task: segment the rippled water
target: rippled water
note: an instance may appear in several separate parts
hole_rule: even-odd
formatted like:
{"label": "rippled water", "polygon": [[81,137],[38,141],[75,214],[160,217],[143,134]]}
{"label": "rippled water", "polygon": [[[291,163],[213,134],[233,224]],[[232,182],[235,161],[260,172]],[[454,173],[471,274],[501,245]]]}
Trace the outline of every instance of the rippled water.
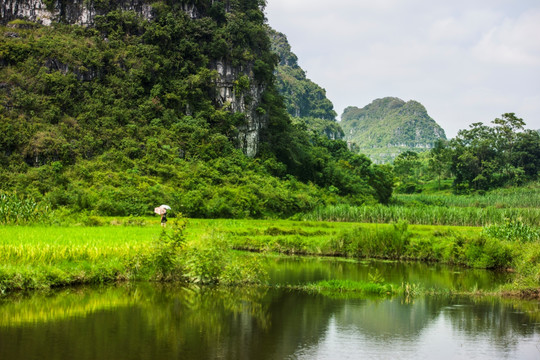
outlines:
{"label": "rippled water", "polygon": [[[540,303],[494,298],[447,297],[338,299],[274,288],[179,287],[175,285],[137,284],[113,287],[67,289],[53,293],[11,297],[0,302],[0,359],[305,359],[540,359]],[[291,260],[268,259],[272,283],[299,283],[334,277],[362,279],[376,268],[390,281],[407,281],[424,278],[426,287],[451,286],[455,288],[467,286],[493,287],[504,275],[478,271],[457,271],[451,268],[409,264],[372,262],[356,263],[322,259],[299,258]]]}

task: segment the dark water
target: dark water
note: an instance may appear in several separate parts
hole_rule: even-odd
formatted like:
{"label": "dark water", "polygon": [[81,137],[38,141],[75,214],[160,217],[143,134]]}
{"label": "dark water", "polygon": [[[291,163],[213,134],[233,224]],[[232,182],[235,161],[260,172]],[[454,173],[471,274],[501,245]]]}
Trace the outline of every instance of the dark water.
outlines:
{"label": "dark water", "polygon": [[[50,294],[21,295],[0,301],[0,359],[262,359],[540,359],[540,303],[494,298],[445,297],[338,299],[273,288],[258,288],[182,287],[173,285],[137,284],[113,287],[68,289]],[[489,288],[494,286],[503,276],[483,271],[456,271],[450,268],[390,263],[354,263],[339,261],[298,259],[289,261],[270,259],[271,283],[288,282],[297,283],[335,277],[362,279],[377,267],[387,281],[412,283],[417,277],[426,279],[426,287],[444,286]]]}

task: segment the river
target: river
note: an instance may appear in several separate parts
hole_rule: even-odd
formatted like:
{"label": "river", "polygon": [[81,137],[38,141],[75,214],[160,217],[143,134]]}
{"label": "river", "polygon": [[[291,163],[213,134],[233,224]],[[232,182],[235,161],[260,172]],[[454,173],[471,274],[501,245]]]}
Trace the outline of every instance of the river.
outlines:
{"label": "river", "polygon": [[16,294],[0,299],[0,359],[80,359],[344,359],[540,359],[540,303],[536,301],[509,300],[496,297],[422,296],[416,298],[396,297],[391,298],[335,296],[331,297],[295,291],[273,285],[294,284],[333,278],[365,280],[377,270],[388,282],[419,284],[426,288],[491,289],[506,280],[506,274],[425,264],[370,261],[358,262],[333,259],[268,257],[269,287],[205,287],[142,283],[111,286],[69,288],[45,293]]}

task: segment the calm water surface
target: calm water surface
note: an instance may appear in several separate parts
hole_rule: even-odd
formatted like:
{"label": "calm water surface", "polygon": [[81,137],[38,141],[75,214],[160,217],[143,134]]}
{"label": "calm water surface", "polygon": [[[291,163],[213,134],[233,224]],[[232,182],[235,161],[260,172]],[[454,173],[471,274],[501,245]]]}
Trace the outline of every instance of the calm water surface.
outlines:
{"label": "calm water surface", "polygon": [[[252,359],[540,359],[540,302],[509,300],[494,298],[447,297],[338,299],[273,288],[242,288],[182,287],[174,285],[137,284],[113,287],[67,289],[49,294],[18,295],[0,301],[0,359]],[[483,271],[459,271],[448,267],[376,262],[357,263],[324,259],[300,259],[292,260],[268,259],[272,284],[297,283],[334,278],[366,279],[377,268],[387,281],[421,283],[426,287],[491,288],[504,280],[504,275]]]}

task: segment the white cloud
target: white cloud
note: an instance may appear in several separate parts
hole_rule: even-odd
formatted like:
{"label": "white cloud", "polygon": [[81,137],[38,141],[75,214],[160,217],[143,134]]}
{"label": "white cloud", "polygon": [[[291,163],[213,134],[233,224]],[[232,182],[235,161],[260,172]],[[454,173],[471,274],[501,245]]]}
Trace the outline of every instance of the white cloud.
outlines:
{"label": "white cloud", "polygon": [[331,3],[305,0],[268,0],[267,15],[271,26],[287,35],[293,51],[298,55],[300,65],[307,71],[308,77],[327,90],[327,94],[339,114],[348,106],[365,106],[374,99],[386,96],[396,96],[407,100],[414,99],[424,104],[430,115],[444,127],[448,135],[454,136],[459,128],[467,128],[470,123],[480,121],[486,123],[505,112],[515,112],[532,128],[540,128],[540,95],[540,3],[536,0],[458,0],[443,3],[421,0],[397,1],[335,0]]}
{"label": "white cloud", "polygon": [[497,21],[502,15],[489,9],[484,10],[477,10],[457,15],[450,15],[443,18],[435,19],[432,23],[429,32],[429,37],[431,42],[447,44],[449,43],[458,44],[465,46],[471,43],[475,43],[482,35],[482,30]]}
{"label": "white cloud", "polygon": [[534,66],[538,67],[540,63],[540,11],[537,10],[530,13],[527,13],[517,18],[506,18],[501,23],[497,24],[486,32],[483,37],[473,50],[474,54],[480,61],[487,62],[493,62],[510,65],[523,66]]}

